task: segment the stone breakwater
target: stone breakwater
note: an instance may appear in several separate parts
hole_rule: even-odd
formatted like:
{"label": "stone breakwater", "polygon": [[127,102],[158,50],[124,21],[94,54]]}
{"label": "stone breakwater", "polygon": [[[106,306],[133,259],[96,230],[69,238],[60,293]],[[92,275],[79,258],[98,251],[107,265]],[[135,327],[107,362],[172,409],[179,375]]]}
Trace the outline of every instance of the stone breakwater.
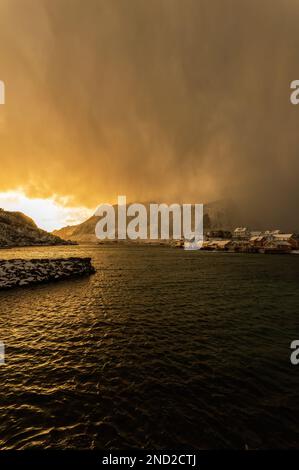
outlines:
{"label": "stone breakwater", "polygon": [[93,274],[95,270],[91,262],[91,258],[59,258],[57,259],[22,259],[0,260],[0,289],[5,289],[20,286],[25,286],[40,283],[54,281]]}

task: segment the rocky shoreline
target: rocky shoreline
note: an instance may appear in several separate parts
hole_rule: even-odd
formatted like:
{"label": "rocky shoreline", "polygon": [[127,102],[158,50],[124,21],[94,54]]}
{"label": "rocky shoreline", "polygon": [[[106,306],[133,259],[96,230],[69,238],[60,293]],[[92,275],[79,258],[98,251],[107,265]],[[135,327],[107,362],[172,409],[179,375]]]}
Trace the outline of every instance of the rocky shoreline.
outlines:
{"label": "rocky shoreline", "polygon": [[62,279],[66,279],[94,274],[95,270],[91,262],[91,258],[85,258],[74,257],[70,258],[56,258],[27,259],[20,259],[0,260],[0,290],[12,288],[20,286],[25,286],[53,281],[57,281]]}

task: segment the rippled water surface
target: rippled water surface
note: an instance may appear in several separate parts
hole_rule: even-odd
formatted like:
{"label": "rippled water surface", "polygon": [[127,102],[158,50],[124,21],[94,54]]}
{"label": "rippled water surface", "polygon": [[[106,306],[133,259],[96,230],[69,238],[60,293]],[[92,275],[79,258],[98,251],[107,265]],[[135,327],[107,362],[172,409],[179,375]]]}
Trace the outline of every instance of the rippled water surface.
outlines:
{"label": "rippled water surface", "polygon": [[229,447],[245,448],[291,447],[299,444],[299,368],[290,364],[290,342],[299,338],[299,256],[284,256],[202,253],[159,247],[81,247],[22,249],[0,252],[1,257],[92,256],[97,273],[89,278],[0,292],[0,339],[6,343],[6,365],[0,365],[0,448],[5,449],[50,448],[100,448],[196,446],[200,448]]}

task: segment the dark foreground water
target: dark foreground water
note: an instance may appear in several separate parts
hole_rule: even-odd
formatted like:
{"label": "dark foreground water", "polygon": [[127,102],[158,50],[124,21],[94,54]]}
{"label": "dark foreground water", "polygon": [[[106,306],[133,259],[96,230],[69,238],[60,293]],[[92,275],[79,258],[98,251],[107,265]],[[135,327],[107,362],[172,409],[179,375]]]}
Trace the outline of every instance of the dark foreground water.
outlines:
{"label": "dark foreground water", "polygon": [[21,289],[0,293],[0,339],[6,343],[6,365],[0,365],[0,448],[7,449],[48,448],[101,448],[194,446],[201,448],[245,447],[256,448],[299,446],[299,368],[290,364],[290,342],[299,338],[299,256],[223,254],[191,252],[175,249],[148,247],[87,247],[28,249],[0,252],[1,257],[79,255],[92,256],[98,273],[89,278]]}

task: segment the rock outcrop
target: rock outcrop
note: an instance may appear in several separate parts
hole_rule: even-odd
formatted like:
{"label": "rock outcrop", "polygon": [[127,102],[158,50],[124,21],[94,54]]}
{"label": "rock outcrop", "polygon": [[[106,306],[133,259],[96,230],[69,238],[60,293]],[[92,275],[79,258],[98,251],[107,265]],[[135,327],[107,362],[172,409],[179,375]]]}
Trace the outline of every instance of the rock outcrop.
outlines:
{"label": "rock outcrop", "polygon": [[60,258],[56,259],[22,259],[0,260],[0,290],[10,288],[54,281],[93,274],[95,270],[91,262],[91,258]]}
{"label": "rock outcrop", "polygon": [[20,212],[11,212],[0,209],[0,247],[34,246],[49,245],[63,245],[74,244],[74,242],[65,240],[56,235],[47,232],[37,227],[34,221],[22,213]]}

